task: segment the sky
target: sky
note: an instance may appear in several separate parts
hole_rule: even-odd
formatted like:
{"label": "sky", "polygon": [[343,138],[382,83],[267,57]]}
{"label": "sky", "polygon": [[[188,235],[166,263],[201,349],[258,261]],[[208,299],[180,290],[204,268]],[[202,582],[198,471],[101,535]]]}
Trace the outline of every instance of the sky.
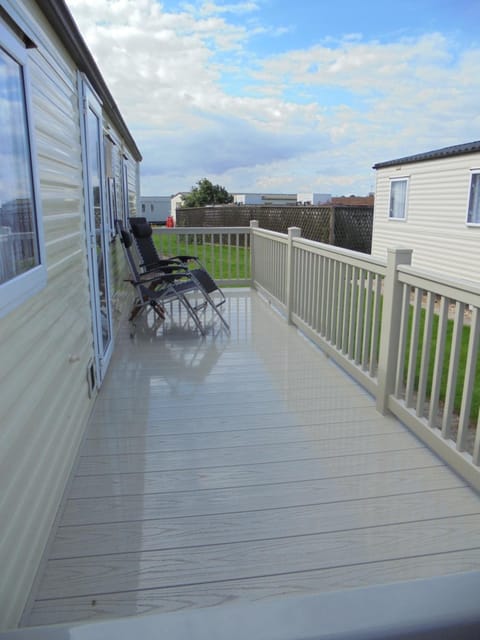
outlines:
{"label": "sky", "polygon": [[317,192],[337,195],[365,195],[375,190],[375,163],[480,139],[480,0],[402,0],[396,3],[373,0],[78,0],[66,1],[143,156],[141,167],[141,195],[169,195],[188,190],[204,177],[234,193],[262,192],[279,193]]}

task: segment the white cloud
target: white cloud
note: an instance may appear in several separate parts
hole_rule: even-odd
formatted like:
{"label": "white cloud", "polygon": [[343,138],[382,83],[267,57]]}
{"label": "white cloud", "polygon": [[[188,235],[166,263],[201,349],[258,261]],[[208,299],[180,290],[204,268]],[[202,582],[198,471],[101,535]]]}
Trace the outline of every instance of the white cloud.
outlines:
{"label": "white cloud", "polygon": [[366,193],[373,187],[372,165],[378,161],[479,138],[480,116],[478,112],[480,49],[463,50],[438,32],[387,43],[364,40],[361,34],[347,34],[343,40],[325,40],[315,46],[264,58],[254,54],[249,42],[259,33],[272,38],[276,29],[257,23],[229,23],[230,17],[257,11],[256,2],[184,4],[182,9],[171,13],[152,0],[67,0],[143,154],[143,193],[172,193],[188,188],[204,175],[235,190],[257,191],[262,188],[281,191],[314,190],[336,193]]}
{"label": "white cloud", "polygon": [[201,14],[210,14],[215,13],[219,14],[223,13],[240,14],[249,13],[258,9],[257,3],[249,1],[245,2],[241,2],[230,4],[220,4],[212,2],[206,2],[201,6],[200,11]]}

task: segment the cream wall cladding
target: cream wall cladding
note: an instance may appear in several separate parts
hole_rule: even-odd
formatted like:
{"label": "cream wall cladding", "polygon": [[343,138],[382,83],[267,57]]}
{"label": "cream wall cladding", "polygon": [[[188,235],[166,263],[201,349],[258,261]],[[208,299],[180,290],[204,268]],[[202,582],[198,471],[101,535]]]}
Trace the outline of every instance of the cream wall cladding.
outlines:
{"label": "cream wall cladding", "polygon": [[[384,258],[389,247],[406,247],[413,250],[413,266],[452,277],[478,281],[480,277],[480,262],[478,258],[478,244],[480,240],[480,227],[467,224],[467,212],[472,170],[480,168],[480,152],[469,153],[383,167],[377,168],[372,250],[372,255]],[[408,178],[408,188],[405,219],[393,219],[389,218],[390,183],[397,178]]]}
{"label": "cream wall cladding", "polygon": [[[90,72],[87,51],[76,30],[62,31],[62,20],[69,15],[64,1],[2,0],[1,24],[22,46],[31,45],[26,49],[32,108],[31,112],[36,151],[33,161],[38,173],[47,281],[46,286],[0,319],[0,521],[1,525],[0,548],[0,630],[18,624],[27,601],[82,439],[95,394],[90,392],[86,374],[92,359],[93,341],[86,252],[85,219],[78,85],[78,71]],[[110,254],[116,326],[128,300],[123,289],[123,256],[118,239],[112,238]],[[110,118],[113,99],[105,114],[124,154],[129,156],[129,199],[132,210],[136,209],[139,152],[115,128],[119,116]],[[79,69],[81,55],[86,55],[85,69]],[[59,15],[58,23],[52,27],[52,15]]]}

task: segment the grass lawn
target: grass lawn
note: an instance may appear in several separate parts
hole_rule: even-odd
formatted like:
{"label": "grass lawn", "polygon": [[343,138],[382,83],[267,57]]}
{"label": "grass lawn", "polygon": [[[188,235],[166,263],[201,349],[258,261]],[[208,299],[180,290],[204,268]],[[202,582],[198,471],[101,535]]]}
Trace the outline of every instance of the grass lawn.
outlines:
{"label": "grass lawn", "polygon": [[[470,335],[470,325],[464,325],[462,329],[462,336],[457,378],[454,409],[456,414],[460,413],[464,380],[465,376]],[[445,349],[442,372],[440,395],[440,402],[445,399],[448,375],[448,368],[451,351],[454,326],[454,320],[448,319],[445,341]],[[438,331],[439,317],[435,314],[433,318],[432,334],[428,372],[427,393],[428,400],[428,391],[431,387],[434,370],[435,353]],[[480,405],[480,358],[477,357],[475,380],[470,417],[471,421],[476,423]],[[415,385],[417,388],[420,371],[421,358],[426,312],[422,308],[419,326],[419,343],[416,362],[416,376]],[[409,345],[412,327],[413,311],[411,311],[407,343]],[[409,349],[408,346],[405,360],[405,371],[408,363]]]}
{"label": "grass lawn", "polygon": [[241,246],[233,245],[214,243],[200,243],[193,240],[189,242],[174,235],[161,235],[155,234],[154,239],[157,249],[161,255],[169,256],[178,255],[192,255],[198,257],[208,272],[216,279],[248,279],[250,275],[250,248]]}

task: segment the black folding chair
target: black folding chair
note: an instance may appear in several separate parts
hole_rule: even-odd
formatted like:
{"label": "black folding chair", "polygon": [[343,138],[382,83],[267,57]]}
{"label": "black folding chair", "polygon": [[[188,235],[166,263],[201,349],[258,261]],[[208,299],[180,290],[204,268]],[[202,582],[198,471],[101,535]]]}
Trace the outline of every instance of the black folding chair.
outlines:
{"label": "black folding chair", "polygon": [[[144,217],[131,217],[129,221],[137,250],[141,260],[141,267],[146,274],[165,269],[174,272],[179,269],[188,269],[188,273],[193,278],[204,297],[206,302],[218,316],[225,327],[229,331],[229,326],[219,308],[225,302],[226,298],[223,292],[196,256],[184,255],[179,255],[167,258],[163,258],[159,255],[154,243],[152,235],[152,227]],[[193,262],[193,268],[188,267]]]}
{"label": "black folding chair", "polygon": [[184,308],[201,334],[205,336],[205,330],[201,322],[196,309],[191,304],[186,294],[198,288],[195,280],[190,276],[188,271],[174,272],[167,270],[163,272],[159,270],[155,272],[140,274],[131,250],[133,242],[131,234],[125,229],[121,221],[116,222],[131,276],[129,281],[135,288],[136,296],[130,313],[129,320],[134,328],[137,316],[146,309],[151,308],[160,319],[164,320],[166,316],[165,306],[171,302],[178,301]]}

